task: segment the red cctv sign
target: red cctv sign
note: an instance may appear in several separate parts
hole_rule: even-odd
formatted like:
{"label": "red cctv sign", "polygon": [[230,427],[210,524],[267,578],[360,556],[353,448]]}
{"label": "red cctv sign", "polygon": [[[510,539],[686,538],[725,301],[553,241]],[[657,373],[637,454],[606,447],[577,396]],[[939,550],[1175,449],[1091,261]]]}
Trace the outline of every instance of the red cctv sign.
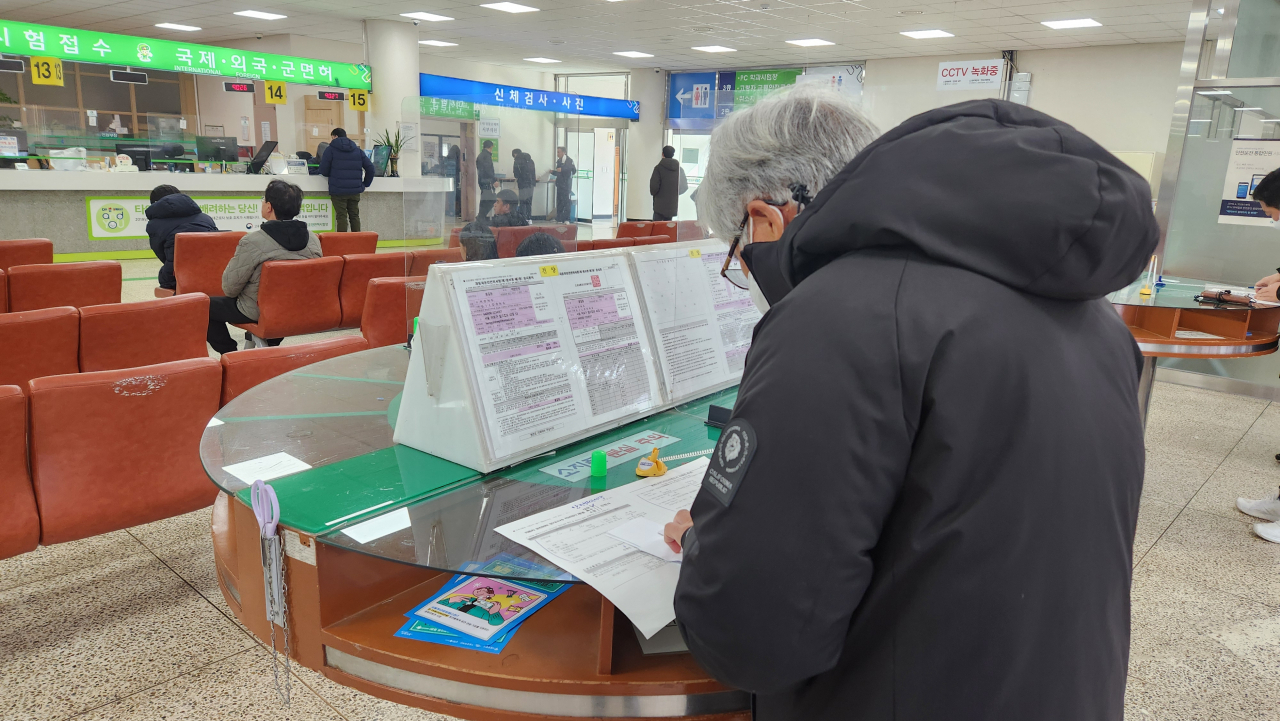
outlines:
{"label": "red cctv sign", "polygon": [[1001,59],[938,63],[937,90],[959,90],[998,89],[1005,73],[1005,61]]}

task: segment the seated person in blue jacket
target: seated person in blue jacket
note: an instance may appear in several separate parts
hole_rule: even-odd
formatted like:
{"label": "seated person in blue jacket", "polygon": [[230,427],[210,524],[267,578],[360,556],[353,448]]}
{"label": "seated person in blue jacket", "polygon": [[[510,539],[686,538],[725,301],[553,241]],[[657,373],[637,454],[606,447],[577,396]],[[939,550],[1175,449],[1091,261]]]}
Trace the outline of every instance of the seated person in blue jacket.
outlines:
{"label": "seated person in blue jacket", "polygon": [[320,160],[319,174],[328,178],[329,195],[334,207],[338,232],[348,232],[348,222],[352,231],[361,231],[359,211],[360,194],[373,182],[375,169],[368,156],[347,135],[345,130],[339,127],[331,130],[331,142]]}
{"label": "seated person in blue jacket", "polygon": [[525,214],[518,195],[514,190],[504,189],[497,193],[493,208],[493,215],[488,221],[488,225],[492,227],[500,227],[523,226],[530,224],[529,218]]}
{"label": "seated person in blue jacket", "polygon": [[[256,323],[259,318],[258,292],[263,262],[278,260],[301,260],[318,258],[322,255],[319,237],[309,230],[306,223],[295,219],[301,208],[304,193],[298,186],[276,179],[267,185],[260,214],[265,220],[258,229],[248,233],[240,239],[235,254],[224,271],[222,285],[225,296],[210,298],[207,340],[210,346],[220,354],[236,351],[237,345],[230,335],[226,323]],[[283,338],[266,339],[269,346],[278,346]],[[251,347],[246,332],[246,349]]]}
{"label": "seated person in blue jacket", "polygon": [[176,234],[188,232],[213,232],[219,230],[211,217],[202,212],[193,199],[179,191],[175,186],[164,184],[154,188],[150,195],[150,203],[145,212],[148,222],[146,228],[151,249],[162,263],[158,276],[158,283],[161,288],[176,290],[176,279],[174,273],[174,247]]}

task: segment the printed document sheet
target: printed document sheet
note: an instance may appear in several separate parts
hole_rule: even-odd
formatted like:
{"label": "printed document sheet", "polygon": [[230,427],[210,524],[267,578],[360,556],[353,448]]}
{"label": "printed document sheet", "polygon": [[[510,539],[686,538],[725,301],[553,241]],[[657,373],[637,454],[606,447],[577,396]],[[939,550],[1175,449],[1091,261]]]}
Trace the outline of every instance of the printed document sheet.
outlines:
{"label": "printed document sheet", "polygon": [[623,533],[636,525],[630,523],[636,519],[645,519],[651,523],[664,524],[670,521],[678,510],[689,508],[700,487],[708,462],[704,457],[673,469],[662,476],[640,479],[628,485],[608,491],[498,527],[497,532],[535,551],[596,589],[622,611],[648,639],[674,620],[674,596],[680,566],[639,549],[610,533],[625,526]]}
{"label": "printed document sheet", "polygon": [[649,410],[662,403],[647,334],[636,316],[639,303],[625,256],[562,260],[553,264],[492,267],[454,274],[456,310],[465,327],[466,352],[475,370],[484,429],[494,458],[503,458],[595,426]]}
{"label": "printed document sheet", "polygon": [[633,257],[662,366],[666,386],[671,401],[696,396],[709,389],[740,378],[755,325],[761,317],[746,291],[735,287],[719,274],[727,255],[727,246],[715,241],[696,248],[668,249],[634,253]]}

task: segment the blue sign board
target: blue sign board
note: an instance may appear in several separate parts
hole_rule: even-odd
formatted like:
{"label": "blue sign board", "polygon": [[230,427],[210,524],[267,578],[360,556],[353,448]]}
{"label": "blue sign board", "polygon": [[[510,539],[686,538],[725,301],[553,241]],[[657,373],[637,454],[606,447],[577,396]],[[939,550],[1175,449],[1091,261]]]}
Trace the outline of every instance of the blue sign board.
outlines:
{"label": "blue sign board", "polygon": [[484,105],[592,116],[639,120],[639,102],[532,89],[508,85],[501,85],[422,73],[420,77],[420,96],[468,102]]}
{"label": "blue sign board", "polygon": [[717,82],[717,74],[713,72],[705,73],[673,73],[670,77],[668,105],[668,117],[670,128],[705,129],[712,127],[715,116],[715,93]]}

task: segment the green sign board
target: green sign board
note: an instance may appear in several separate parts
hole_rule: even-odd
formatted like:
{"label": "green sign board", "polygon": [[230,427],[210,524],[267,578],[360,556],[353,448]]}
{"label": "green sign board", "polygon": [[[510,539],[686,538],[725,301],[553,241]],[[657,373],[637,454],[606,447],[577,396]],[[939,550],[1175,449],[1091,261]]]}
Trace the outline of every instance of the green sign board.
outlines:
{"label": "green sign board", "polygon": [[427,116],[475,120],[479,119],[479,112],[473,102],[422,96],[420,100],[420,115]]}
{"label": "green sign board", "polygon": [[124,66],[139,70],[156,70],[358,89],[371,89],[371,78],[369,66],[255,52],[219,47],[0,20],[0,52],[21,55],[55,57],[70,61]]}
{"label": "green sign board", "polygon": [[781,88],[788,87],[795,84],[797,77],[804,73],[801,68],[741,71],[736,72],[734,91],[734,109],[740,109],[753,105],[770,93]]}

